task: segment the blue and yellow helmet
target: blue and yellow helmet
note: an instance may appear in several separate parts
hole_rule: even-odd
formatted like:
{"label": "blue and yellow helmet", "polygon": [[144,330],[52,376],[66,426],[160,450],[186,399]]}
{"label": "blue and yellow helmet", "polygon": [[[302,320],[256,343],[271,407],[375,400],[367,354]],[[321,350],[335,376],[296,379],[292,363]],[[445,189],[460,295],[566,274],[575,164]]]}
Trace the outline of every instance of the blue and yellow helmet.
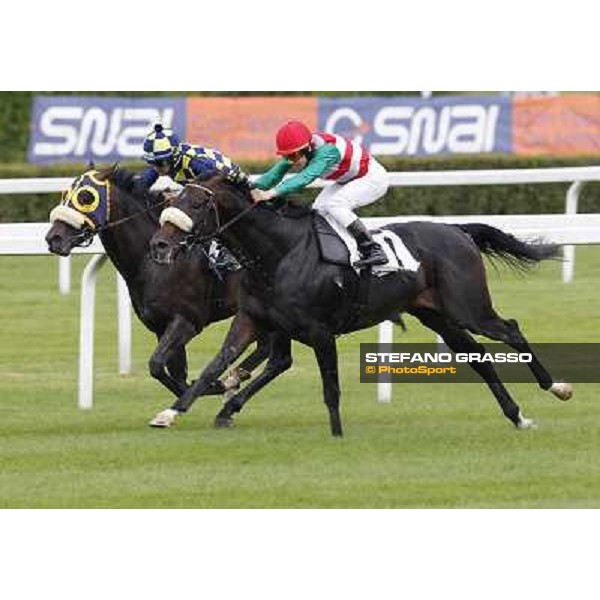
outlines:
{"label": "blue and yellow helmet", "polygon": [[180,143],[178,136],[171,129],[164,129],[161,124],[156,124],[153,131],[147,136],[144,142],[143,149],[144,153],[143,157],[145,161],[151,164],[165,160],[171,160],[176,157]]}

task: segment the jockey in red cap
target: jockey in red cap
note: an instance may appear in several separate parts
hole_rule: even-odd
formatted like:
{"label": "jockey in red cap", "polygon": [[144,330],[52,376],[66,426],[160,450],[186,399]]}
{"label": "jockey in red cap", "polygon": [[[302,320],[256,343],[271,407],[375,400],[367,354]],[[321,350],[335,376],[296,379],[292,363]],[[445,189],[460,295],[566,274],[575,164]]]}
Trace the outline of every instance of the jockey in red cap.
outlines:
{"label": "jockey in red cap", "polygon": [[[333,185],[325,187],[315,200],[313,208],[321,213],[330,215],[355,238],[362,258],[354,265],[358,267],[386,264],[387,260],[385,252],[373,238],[360,219],[354,214],[353,209],[370,204],[383,197],[389,186],[388,176],[384,167],[379,163],[358,143],[329,133],[313,132],[301,122],[291,121],[280,128],[276,137],[277,153],[284,157],[256,182],[252,195],[256,202],[265,201],[295,193],[319,178],[331,180]],[[301,168],[300,172],[282,183],[285,174],[292,166]]]}

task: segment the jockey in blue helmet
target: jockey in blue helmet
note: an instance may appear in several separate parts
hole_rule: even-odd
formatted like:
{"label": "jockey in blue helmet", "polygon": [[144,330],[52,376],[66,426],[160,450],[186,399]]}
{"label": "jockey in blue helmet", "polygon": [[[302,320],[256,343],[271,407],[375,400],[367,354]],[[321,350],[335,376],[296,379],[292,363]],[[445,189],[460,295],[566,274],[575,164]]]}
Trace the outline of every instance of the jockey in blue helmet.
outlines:
{"label": "jockey in blue helmet", "polygon": [[182,143],[176,133],[169,129],[164,128],[161,124],[156,124],[153,130],[145,139],[143,147],[143,158],[150,166],[138,178],[137,184],[142,188],[148,189],[155,183],[160,176],[168,176],[176,182],[183,185],[201,176],[208,177],[215,174],[222,173],[236,181],[246,180],[247,176],[240,167],[219,151],[214,149]]}
{"label": "jockey in blue helmet", "polygon": [[[134,187],[139,193],[152,187],[160,176],[168,176],[177,183],[181,185],[192,182],[199,177],[207,178],[213,175],[222,174],[237,182],[248,181],[248,176],[241,168],[218,150],[179,142],[179,138],[171,129],[166,129],[160,124],[156,124],[153,130],[145,139],[143,147],[143,158],[151,166],[135,179]],[[241,268],[231,253],[219,244],[212,242],[209,256],[218,273],[225,271],[234,271]]]}

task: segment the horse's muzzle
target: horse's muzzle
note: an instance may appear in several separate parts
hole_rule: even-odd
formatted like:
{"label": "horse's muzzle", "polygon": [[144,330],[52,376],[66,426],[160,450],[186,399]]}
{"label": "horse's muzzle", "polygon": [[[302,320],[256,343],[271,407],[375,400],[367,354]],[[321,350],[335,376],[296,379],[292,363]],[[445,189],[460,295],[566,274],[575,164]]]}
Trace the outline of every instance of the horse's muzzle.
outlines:
{"label": "horse's muzzle", "polygon": [[58,234],[54,234],[46,236],[46,242],[50,253],[60,256],[69,256],[72,249],[71,243],[64,237]]}

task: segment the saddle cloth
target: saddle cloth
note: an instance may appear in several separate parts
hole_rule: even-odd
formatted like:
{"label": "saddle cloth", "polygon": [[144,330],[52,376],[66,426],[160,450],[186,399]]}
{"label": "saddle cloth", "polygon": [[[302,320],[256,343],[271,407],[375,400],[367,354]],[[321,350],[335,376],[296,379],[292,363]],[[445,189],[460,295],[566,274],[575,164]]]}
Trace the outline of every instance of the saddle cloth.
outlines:
{"label": "saddle cloth", "polygon": [[[314,228],[318,241],[322,259],[326,262],[346,266],[352,265],[361,258],[355,239],[329,215],[325,216],[315,213],[313,217]],[[404,270],[416,272],[420,265],[397,234],[389,230],[377,230],[371,232],[374,238],[381,246],[387,255],[388,263],[384,265],[373,266],[372,270],[374,274],[384,274]],[[357,274],[361,270],[355,268]]]}

